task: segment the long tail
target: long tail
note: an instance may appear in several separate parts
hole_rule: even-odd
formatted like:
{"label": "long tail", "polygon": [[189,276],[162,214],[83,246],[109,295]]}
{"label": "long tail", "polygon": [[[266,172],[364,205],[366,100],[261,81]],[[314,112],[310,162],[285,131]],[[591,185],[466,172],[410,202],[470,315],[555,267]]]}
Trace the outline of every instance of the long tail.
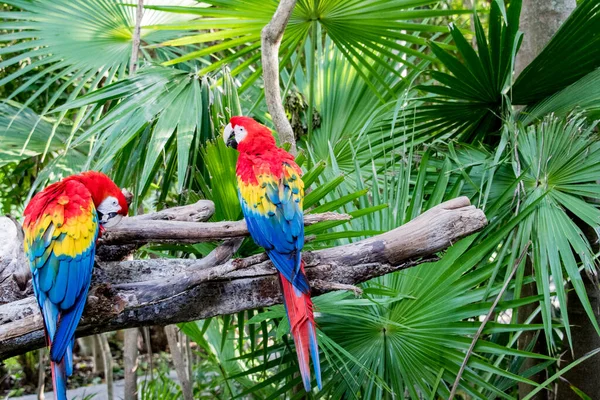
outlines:
{"label": "long tail", "polygon": [[61,362],[51,362],[52,379],[53,383],[54,392],[55,400],[67,400],[66,389],[67,391],[67,369],[64,358]]}
{"label": "long tail", "polygon": [[[284,302],[296,348],[299,364],[304,386],[306,391],[310,391],[311,387],[310,383],[311,381],[309,359],[309,354],[312,359],[318,388],[322,388],[319,353],[313,311],[313,306],[310,294],[306,294],[295,288],[285,277],[280,274],[280,280],[284,297]],[[304,275],[304,262],[302,261],[300,273]]]}

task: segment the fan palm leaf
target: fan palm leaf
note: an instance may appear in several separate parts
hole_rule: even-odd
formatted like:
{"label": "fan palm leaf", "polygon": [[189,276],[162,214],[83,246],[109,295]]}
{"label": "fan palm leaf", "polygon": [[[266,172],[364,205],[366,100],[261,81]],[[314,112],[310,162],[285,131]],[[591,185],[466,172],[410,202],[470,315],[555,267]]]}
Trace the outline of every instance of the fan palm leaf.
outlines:
{"label": "fan palm leaf", "polygon": [[[581,277],[580,266],[588,273],[595,275],[597,266],[596,257],[588,241],[575,220],[594,229],[600,226],[600,209],[586,199],[600,197],[600,186],[597,182],[597,177],[600,172],[600,147],[593,136],[594,126],[588,125],[583,117],[577,116],[567,120],[550,117],[520,133],[517,140],[518,158],[513,159],[513,169],[522,171],[522,190],[519,194],[523,206],[539,201],[537,209],[522,223],[517,240],[523,246],[528,240],[533,243],[534,252],[531,258],[538,290],[543,296],[542,309],[548,346],[553,350],[555,346],[552,334],[553,320],[550,289],[552,280],[555,285],[557,298],[569,344],[571,344],[571,331],[567,309],[565,283],[570,281],[595,329],[600,332]],[[517,294],[522,283],[517,279]]]}
{"label": "fan palm leaf", "polygon": [[[415,55],[421,59],[434,59],[423,52],[416,51],[411,45],[424,45],[427,38],[411,34],[417,32],[429,35],[445,31],[439,25],[413,21],[471,12],[445,8],[441,2],[434,0],[353,0],[346,2],[335,0],[299,0],[293,12],[281,44],[282,65],[287,62],[300,44],[304,44],[310,36],[313,44],[317,41],[316,28],[320,27],[357,71],[362,79],[376,92],[382,90],[371,84],[371,79],[384,83],[377,74],[368,79],[362,72],[382,67],[398,78],[402,78],[400,65],[415,68],[416,64],[407,60],[406,55]],[[196,34],[164,42],[162,46],[175,46],[220,41],[202,49],[168,61],[168,65],[174,64],[196,58],[209,57],[210,64],[198,72],[205,74],[227,64],[235,64],[231,71],[234,76],[251,65],[255,66],[255,71],[245,78],[240,90],[247,90],[261,74],[259,46],[261,30],[270,20],[277,6],[277,1],[250,0],[242,2],[230,0],[210,0],[203,2],[212,6],[205,8],[173,7],[156,6],[152,9],[197,15],[202,18],[182,24],[176,24],[148,27],[157,30],[197,30]],[[391,59],[392,64],[383,59]]]}

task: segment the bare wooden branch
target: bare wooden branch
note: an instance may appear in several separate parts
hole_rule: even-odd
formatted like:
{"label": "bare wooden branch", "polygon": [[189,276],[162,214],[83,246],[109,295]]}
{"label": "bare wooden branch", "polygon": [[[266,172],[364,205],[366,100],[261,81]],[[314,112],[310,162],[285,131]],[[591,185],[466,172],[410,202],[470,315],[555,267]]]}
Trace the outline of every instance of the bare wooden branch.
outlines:
{"label": "bare wooden branch", "polygon": [[215,212],[215,206],[213,202],[209,200],[200,200],[193,204],[169,208],[153,213],[139,215],[134,217],[131,217],[130,220],[140,221],[157,220],[176,221],[203,222],[209,220]]}
{"label": "bare wooden branch", "polygon": [[[104,244],[128,244],[153,242],[154,243],[193,243],[249,236],[245,221],[231,221],[208,223],[199,223],[179,221],[158,221],[141,219],[136,217],[124,219],[117,226],[105,232],[100,242]],[[306,226],[325,221],[341,221],[351,219],[349,215],[328,212],[328,213],[305,215],[304,220]]]}
{"label": "bare wooden branch", "polygon": [[269,112],[271,115],[281,143],[291,143],[290,153],[296,154],[296,147],[294,133],[290,123],[287,118],[282,102],[280,91],[279,76],[279,49],[284,32],[297,0],[281,0],[271,20],[263,29],[261,33],[262,59],[263,75],[265,98]]}
{"label": "bare wooden branch", "polygon": [[[158,259],[100,263],[95,269],[90,295],[83,318],[77,330],[78,336],[144,325],[165,325],[273,305],[282,301],[276,272],[264,255],[256,255],[240,260],[229,259],[239,244],[239,238],[225,242],[204,259]],[[339,288],[339,285],[353,285],[381,275],[411,267],[435,258],[436,253],[450,246],[458,240],[481,229],[487,222],[483,212],[470,205],[468,198],[461,197],[436,206],[409,223],[387,233],[347,245],[304,253],[307,276],[311,282],[318,281],[319,287],[312,290],[315,295]],[[42,320],[33,296],[0,306],[0,359],[43,346]]]}
{"label": "bare wooden branch", "polygon": [[[214,202],[207,200],[201,200],[193,204],[171,208],[156,212],[127,218],[125,224],[130,223],[138,226],[145,221],[155,220],[160,221],[204,222],[211,218],[215,210]],[[124,260],[138,248],[145,244],[142,240],[135,243],[118,243],[110,244],[101,239],[96,254],[97,258],[104,261],[120,261]]]}

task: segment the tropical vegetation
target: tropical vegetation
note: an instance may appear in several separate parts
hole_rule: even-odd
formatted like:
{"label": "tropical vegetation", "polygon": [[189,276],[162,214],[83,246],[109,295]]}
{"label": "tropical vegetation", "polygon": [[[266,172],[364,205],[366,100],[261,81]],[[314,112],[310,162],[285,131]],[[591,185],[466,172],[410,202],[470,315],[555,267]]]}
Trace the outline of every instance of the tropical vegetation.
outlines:
{"label": "tropical vegetation", "polygon": [[[310,249],[334,246],[392,230],[445,200],[465,195],[486,214],[489,223],[485,229],[460,241],[433,261],[366,282],[360,298],[349,292],[333,292],[315,298],[324,387],[309,394],[315,398],[448,398],[473,337],[498,295],[500,299],[473,350],[458,386],[458,396],[466,399],[519,398],[519,384],[531,386],[533,393],[553,389],[567,371],[596,353],[566,364],[559,359],[573,348],[572,305],[566,298],[574,291],[597,335],[600,331],[587,287],[597,287],[598,255],[600,148],[597,123],[600,117],[600,2],[583,0],[537,57],[517,77],[514,71],[523,34],[519,29],[521,0],[476,1],[472,9],[456,1],[424,0],[298,0],[280,47],[281,92],[296,138],[306,186],[312,188],[304,203],[308,212],[339,211],[353,215],[352,221],[326,222],[307,228]],[[235,152],[225,147],[219,136],[230,115],[246,114],[273,128],[264,98],[260,52],[260,30],[272,19],[277,0],[178,0],[145,2],[137,73],[130,73],[136,2],[125,0],[5,0],[0,38],[0,209],[19,217],[28,198],[48,182],[85,169],[105,170],[118,184],[136,193],[132,209],[140,213],[209,198],[217,205],[214,221],[241,219],[234,178]],[[303,398],[294,354],[282,305],[179,325],[197,354],[193,368],[195,395],[200,398]],[[217,244],[174,246],[149,245],[139,251],[137,257],[203,257]],[[179,398],[181,389],[158,368],[158,377],[142,386],[145,398]],[[239,257],[260,251],[249,239],[239,250]]]}

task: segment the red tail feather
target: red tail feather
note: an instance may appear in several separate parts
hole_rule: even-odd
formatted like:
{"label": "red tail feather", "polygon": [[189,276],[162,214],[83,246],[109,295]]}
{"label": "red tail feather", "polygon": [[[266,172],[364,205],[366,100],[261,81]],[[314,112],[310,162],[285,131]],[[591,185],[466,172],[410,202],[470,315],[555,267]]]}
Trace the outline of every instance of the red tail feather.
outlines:
{"label": "red tail feather", "polygon": [[[298,290],[284,277],[280,273],[280,280],[282,289],[291,332],[295,343],[299,366],[303,381],[306,390],[310,392],[310,366],[309,361],[312,357],[318,387],[321,388],[321,379],[318,350],[312,300],[309,294],[305,294]],[[304,274],[304,262],[302,261],[300,273]]]}

